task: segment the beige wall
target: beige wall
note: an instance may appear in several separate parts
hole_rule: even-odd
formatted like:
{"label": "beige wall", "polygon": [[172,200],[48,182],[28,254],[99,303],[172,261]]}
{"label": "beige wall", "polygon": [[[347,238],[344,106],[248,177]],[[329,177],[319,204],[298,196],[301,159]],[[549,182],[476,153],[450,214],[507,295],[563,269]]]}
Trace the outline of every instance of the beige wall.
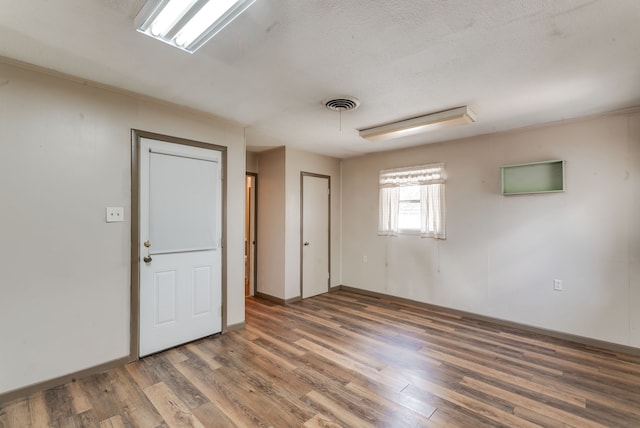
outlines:
{"label": "beige wall", "polygon": [[257,246],[257,278],[256,291],[284,300],[285,263],[284,261],[285,243],[285,148],[282,147],[259,153],[259,171],[257,189],[257,229],[258,233]]}
{"label": "beige wall", "polygon": [[[0,307],[0,335],[2,342],[0,356],[0,394],[108,362],[129,355],[130,316],[131,128],[228,146],[227,171],[227,292],[228,325],[244,322],[243,275],[243,215],[245,155],[242,127],[215,118],[176,107],[0,63],[0,194],[3,200],[0,215],[0,264],[2,273]],[[125,223],[104,223],[105,206],[124,206]]]}
{"label": "beige wall", "polygon": [[246,155],[246,172],[254,173],[258,173],[258,153],[251,152],[247,152]]}
{"label": "beige wall", "polygon": [[301,171],[330,176],[332,189],[331,200],[331,248],[332,286],[340,285],[340,272],[341,268],[340,247],[340,163],[338,159],[289,148],[283,147],[259,153],[258,204],[258,276],[257,291],[282,299],[292,299],[300,297],[300,182]]}
{"label": "beige wall", "polygon": [[[343,160],[343,284],[355,287],[563,332],[640,348],[640,317],[636,308],[640,307],[639,233],[640,203],[640,113],[616,115],[560,125],[480,137]],[[447,173],[447,240],[439,241],[412,236],[382,237],[376,235],[378,197],[377,176],[380,169],[421,164],[445,161]],[[566,193],[503,197],[500,193],[500,165],[559,159],[566,160]],[[553,291],[553,279],[563,279],[565,291]]]}
{"label": "beige wall", "polygon": [[285,291],[285,299],[299,297],[301,284],[300,273],[301,214],[301,190],[300,186],[301,172],[320,174],[329,176],[331,184],[331,213],[330,217],[331,227],[331,246],[330,250],[331,258],[331,286],[340,285],[341,260],[340,255],[340,161],[334,158],[289,148],[287,148],[286,157],[286,196],[287,200],[286,207],[286,249],[285,262],[286,266]]}

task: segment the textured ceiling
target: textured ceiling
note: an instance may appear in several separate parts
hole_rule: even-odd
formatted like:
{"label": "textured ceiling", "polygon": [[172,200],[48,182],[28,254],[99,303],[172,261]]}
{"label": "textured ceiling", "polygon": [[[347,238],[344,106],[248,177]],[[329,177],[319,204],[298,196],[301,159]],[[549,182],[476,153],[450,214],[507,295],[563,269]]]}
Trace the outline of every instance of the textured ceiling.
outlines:
{"label": "textured ceiling", "polygon": [[[192,56],[135,32],[132,21],[145,0],[0,0],[0,55],[198,109],[239,122],[246,127],[247,147],[254,150],[283,145],[340,157],[494,132],[640,105],[640,0],[260,0]],[[479,121],[468,126],[373,144],[359,137],[356,129],[462,105],[472,106]],[[324,109],[320,100],[333,95],[353,95],[363,102],[358,109],[340,114]]]}

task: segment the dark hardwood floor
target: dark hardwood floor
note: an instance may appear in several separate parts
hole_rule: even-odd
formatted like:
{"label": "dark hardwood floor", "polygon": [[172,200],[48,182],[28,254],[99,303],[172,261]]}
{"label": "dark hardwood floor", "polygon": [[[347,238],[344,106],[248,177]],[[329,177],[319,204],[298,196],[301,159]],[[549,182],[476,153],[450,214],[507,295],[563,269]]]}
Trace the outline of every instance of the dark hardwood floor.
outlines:
{"label": "dark hardwood floor", "polygon": [[597,349],[445,313],[438,313],[410,303],[364,296],[343,291],[319,296],[284,307],[259,299],[247,298],[247,329],[205,339],[152,356],[126,366],[18,400],[0,405],[0,427],[339,427],[640,427],[640,358]]}

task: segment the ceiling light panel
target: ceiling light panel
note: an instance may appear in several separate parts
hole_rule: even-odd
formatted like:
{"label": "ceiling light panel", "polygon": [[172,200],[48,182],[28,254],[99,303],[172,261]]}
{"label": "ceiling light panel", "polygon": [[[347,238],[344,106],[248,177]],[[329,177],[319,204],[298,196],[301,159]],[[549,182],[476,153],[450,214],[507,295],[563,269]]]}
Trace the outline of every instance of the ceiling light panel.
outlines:
{"label": "ceiling light panel", "polygon": [[425,115],[413,118],[385,124],[359,130],[359,135],[363,138],[373,142],[383,141],[417,134],[433,130],[465,125],[476,121],[475,113],[466,106],[456,108]]}
{"label": "ceiling light panel", "polygon": [[137,31],[190,53],[194,52],[230,23],[257,0],[148,0],[136,17],[135,22]]}

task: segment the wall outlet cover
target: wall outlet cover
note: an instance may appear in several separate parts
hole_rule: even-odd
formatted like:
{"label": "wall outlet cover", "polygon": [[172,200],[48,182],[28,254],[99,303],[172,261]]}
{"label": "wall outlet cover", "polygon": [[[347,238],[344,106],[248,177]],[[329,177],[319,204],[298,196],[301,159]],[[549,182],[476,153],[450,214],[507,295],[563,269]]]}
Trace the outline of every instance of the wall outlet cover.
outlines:
{"label": "wall outlet cover", "polygon": [[122,207],[106,207],[106,221],[107,223],[114,222],[123,222],[124,220],[124,208]]}

